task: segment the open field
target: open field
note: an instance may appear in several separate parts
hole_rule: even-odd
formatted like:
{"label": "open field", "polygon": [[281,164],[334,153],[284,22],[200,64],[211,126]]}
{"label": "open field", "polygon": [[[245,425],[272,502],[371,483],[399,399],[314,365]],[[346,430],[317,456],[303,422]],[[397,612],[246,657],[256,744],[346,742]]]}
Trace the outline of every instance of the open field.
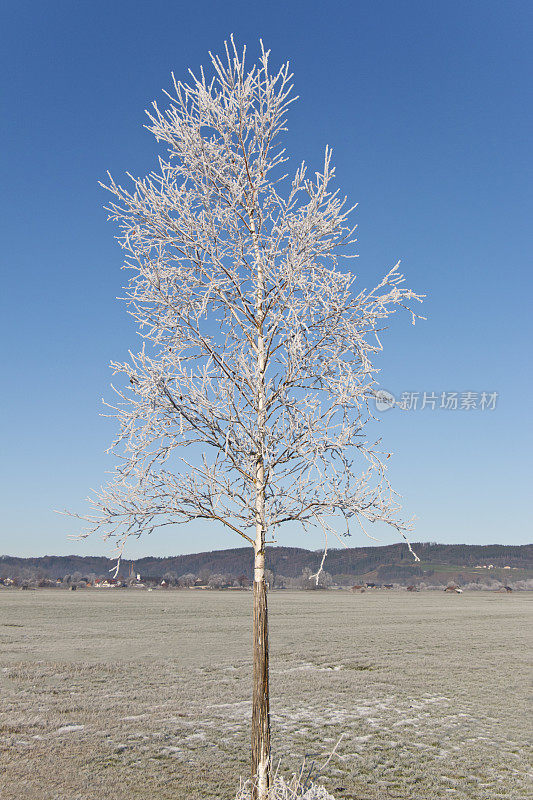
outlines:
{"label": "open field", "polygon": [[[1,800],[148,800],[212,800],[233,797],[240,777],[248,772],[251,594],[234,592],[7,591],[0,592],[1,693],[0,724],[1,747],[0,790]],[[533,797],[527,778],[527,745],[531,735],[527,695],[533,593],[463,593],[408,593],[279,592],[270,596],[271,626],[272,713],[274,752],[286,771],[297,768],[305,755],[321,764],[343,732],[344,736],[326,770],[324,784],[336,797],[363,800],[442,800],[522,800]]]}

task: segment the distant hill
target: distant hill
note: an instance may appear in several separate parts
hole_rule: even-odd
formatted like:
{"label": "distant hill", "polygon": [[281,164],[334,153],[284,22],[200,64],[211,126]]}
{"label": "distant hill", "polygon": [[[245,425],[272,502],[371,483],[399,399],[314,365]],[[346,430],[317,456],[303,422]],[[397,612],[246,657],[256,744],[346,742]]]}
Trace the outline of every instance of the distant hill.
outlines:
{"label": "distant hill", "polygon": [[[414,543],[413,547],[422,561],[415,562],[403,543],[386,546],[329,550],[324,567],[337,582],[345,583],[357,578],[382,582],[396,582],[402,584],[424,580],[435,583],[456,579],[463,583],[480,576],[499,577],[505,573],[516,580],[533,576],[533,544],[516,546],[500,545],[451,545],[431,543]],[[252,575],[252,548],[236,548],[163,558],[147,557],[133,561],[123,560],[121,566],[121,575],[127,576],[132,565],[135,572],[147,577],[158,577],[170,572],[179,577],[185,574],[218,573],[235,577]],[[58,579],[70,574],[108,576],[115,562],[105,557],[77,556],[46,556],[35,558],[21,558],[5,555],[0,557],[0,578],[26,576]],[[321,560],[321,552],[289,547],[268,547],[268,568],[276,575],[295,578],[307,569],[315,572]],[[504,567],[516,568],[511,573],[502,571]]]}

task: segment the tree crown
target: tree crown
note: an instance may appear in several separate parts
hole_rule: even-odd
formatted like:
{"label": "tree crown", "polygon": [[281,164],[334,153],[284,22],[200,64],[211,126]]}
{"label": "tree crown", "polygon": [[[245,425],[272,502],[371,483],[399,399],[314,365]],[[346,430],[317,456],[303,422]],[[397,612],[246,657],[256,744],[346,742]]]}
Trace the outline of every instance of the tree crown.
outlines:
{"label": "tree crown", "polygon": [[120,541],[166,524],[202,518],[220,521],[252,543],[248,531],[257,523],[257,459],[264,467],[265,526],[273,532],[283,523],[320,524],[326,530],[335,530],[327,520],[338,513],[349,523],[381,520],[405,531],[377,444],[368,439],[365,428],[372,415],[369,402],[377,387],[374,355],[382,349],[379,335],[388,316],[403,307],[416,319],[408,303],[422,298],[405,287],[397,264],[372,290],[356,289],[354,275],[338,267],[339,256],[353,257],[354,229],[348,220],[352,209],[332,186],[335,172],[328,147],[322,169],[311,178],[303,163],[291,178],[282,172],[287,159],[282,143],[288,106],[293,102],[289,64],[271,72],[268,52],[261,46],[260,60],[247,71],[244,57],[230,40],[223,59],[211,55],[212,77],[190,73],[189,83],[174,80],[164,112],[154,101],[147,127],[168,148],[157,169],[144,178],[129,177],[133,186],[126,190],[109,175],[109,217],[118,224],[126,268],[133,271],[123,297],[143,339],[142,348],[123,363],[113,362],[113,371],[125,376],[112,409],[121,427],[111,449],[120,457],[113,479],[92,498],[95,512],[84,518]]}

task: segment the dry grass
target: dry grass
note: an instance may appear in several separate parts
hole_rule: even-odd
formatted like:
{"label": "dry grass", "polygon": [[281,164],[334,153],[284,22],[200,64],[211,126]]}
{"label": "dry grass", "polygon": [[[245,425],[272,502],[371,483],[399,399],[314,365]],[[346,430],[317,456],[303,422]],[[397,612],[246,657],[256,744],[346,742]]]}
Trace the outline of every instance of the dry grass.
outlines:
{"label": "dry grass", "polygon": [[[0,726],[1,756],[0,797],[4,800],[134,800],[153,796],[161,800],[229,800],[248,771],[251,597],[248,593],[186,592],[41,592],[0,592],[1,692]],[[442,800],[522,800],[532,796],[527,780],[528,706],[526,695],[528,640],[533,594],[364,593],[278,593],[270,596],[273,746],[286,774],[297,771],[303,759],[315,768],[314,779],[339,800]],[[322,777],[319,768],[343,732],[344,736]]]}
{"label": "dry grass", "polygon": [[[290,780],[285,780],[283,776],[276,774],[274,777],[268,790],[268,800],[335,800],[332,795],[328,793],[324,786],[315,783],[307,778],[305,774],[300,773],[292,776]],[[253,783],[251,781],[247,781],[237,794],[236,800],[251,800]]]}

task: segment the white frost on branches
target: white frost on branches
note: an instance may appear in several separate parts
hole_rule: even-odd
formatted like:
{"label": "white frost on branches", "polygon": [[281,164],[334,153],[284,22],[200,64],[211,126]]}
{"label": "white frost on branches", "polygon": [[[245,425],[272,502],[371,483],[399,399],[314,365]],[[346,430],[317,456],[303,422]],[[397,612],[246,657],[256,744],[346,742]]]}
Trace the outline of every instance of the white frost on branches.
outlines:
{"label": "white frost on branches", "polygon": [[257,522],[257,459],[263,464],[264,525],[272,537],[283,523],[319,524],[338,535],[332,516],[342,517],[348,534],[350,523],[385,521],[404,535],[410,526],[400,518],[398,502],[387,480],[383,454],[364,431],[372,415],[369,404],[377,385],[373,356],[382,349],[379,334],[390,314],[405,308],[416,321],[409,304],[422,298],[404,287],[398,264],[371,290],[356,288],[354,275],[337,267],[339,255],[353,257],[354,230],[348,220],[351,209],[332,186],[334,175],[330,148],[326,148],[323,169],[311,177],[303,163],[290,180],[282,171],[287,158],[281,143],[292,87],[288,63],[271,73],[268,50],[250,70],[232,40],[223,59],[212,55],[213,78],[191,73],[189,84],[175,80],[166,111],[153,104],[147,128],[168,148],[155,171],[124,188],[109,175],[110,218],[118,224],[126,268],[133,271],[123,297],[143,339],[142,348],[123,363],[112,363],[114,373],[123,375],[112,410],[121,428],[111,449],[119,458],[112,481],[95,494],[86,535],[99,528],[122,549],[126,539],[165,525],[199,519],[217,520],[252,543]]}

